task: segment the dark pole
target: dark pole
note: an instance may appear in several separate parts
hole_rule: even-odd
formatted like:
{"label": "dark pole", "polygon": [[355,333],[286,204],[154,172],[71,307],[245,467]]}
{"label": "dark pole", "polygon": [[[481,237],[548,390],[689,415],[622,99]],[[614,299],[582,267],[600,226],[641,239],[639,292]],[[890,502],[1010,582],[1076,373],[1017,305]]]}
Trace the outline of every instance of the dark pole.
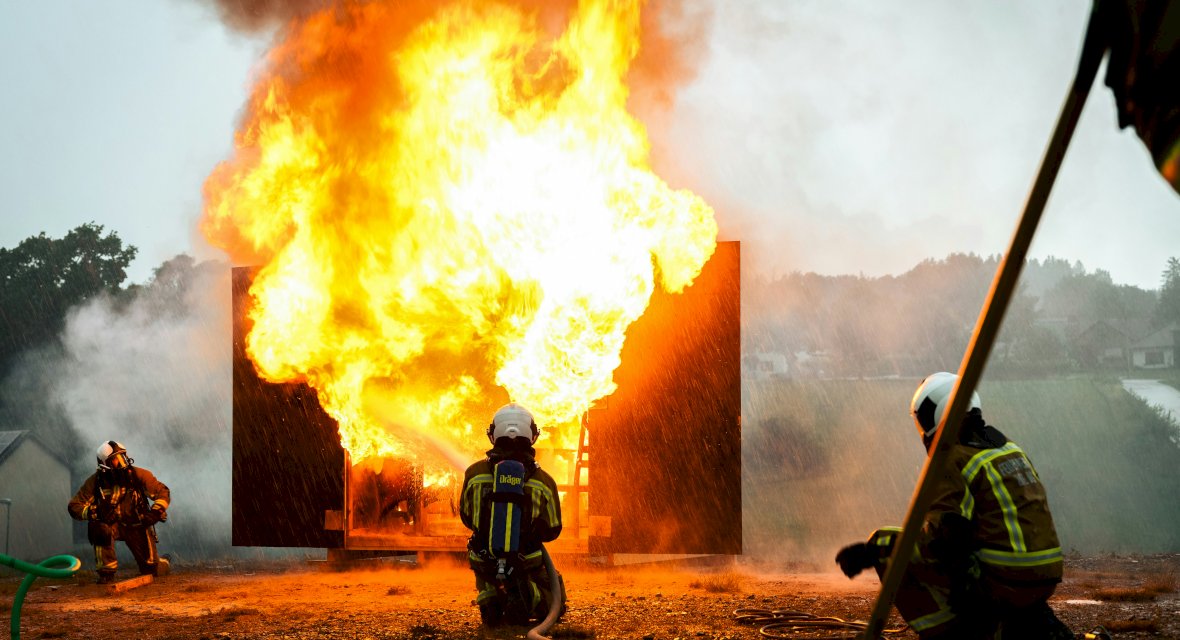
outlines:
{"label": "dark pole", "polygon": [[1100,0],[1096,0],[1092,9],[1078,68],[1011,243],[1009,250],[1000,264],[958,373],[959,377],[951,394],[949,406],[936,433],[907,514],[902,532],[896,542],[876,601],[862,638],[875,639],[879,637],[912,554],[920,529],[934,497],[936,470],[944,467],[952,444],[958,440],[961,420],[949,418],[965,414],[971,395],[978,383],[1015,288],[1032,239],[1107,46],[1100,28]]}
{"label": "dark pole", "polygon": [[4,555],[9,555],[10,524],[10,514],[12,502],[12,499],[6,498],[0,498],[0,504],[4,504],[6,507],[6,524],[5,547]]}

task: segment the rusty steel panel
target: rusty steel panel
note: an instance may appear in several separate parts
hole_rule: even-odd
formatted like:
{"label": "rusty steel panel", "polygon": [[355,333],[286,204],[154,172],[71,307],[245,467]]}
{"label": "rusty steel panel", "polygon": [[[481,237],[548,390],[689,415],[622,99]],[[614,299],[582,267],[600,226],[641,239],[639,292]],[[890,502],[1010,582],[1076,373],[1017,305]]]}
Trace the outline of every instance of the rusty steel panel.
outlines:
{"label": "rusty steel panel", "polygon": [[590,535],[590,554],[618,553],[701,554],[740,554],[742,549],[740,320],[740,248],[738,242],[722,242],[693,285],[680,294],[656,292],[646,313],[629,328],[619,365],[613,377],[619,389],[591,410],[589,421],[589,512],[592,521],[609,522],[609,536]]}
{"label": "rusty steel panel", "polygon": [[[338,437],[336,423],[320,407],[314,391],[304,384],[272,384],[260,379],[245,352],[244,338],[250,328],[246,313],[249,302],[248,288],[254,272],[248,268],[234,268],[233,273],[233,372],[232,543],[237,546],[310,547],[342,547],[345,534],[335,522],[325,522],[326,512],[338,513],[344,509],[345,454]],[[326,524],[336,526],[326,531]]]}

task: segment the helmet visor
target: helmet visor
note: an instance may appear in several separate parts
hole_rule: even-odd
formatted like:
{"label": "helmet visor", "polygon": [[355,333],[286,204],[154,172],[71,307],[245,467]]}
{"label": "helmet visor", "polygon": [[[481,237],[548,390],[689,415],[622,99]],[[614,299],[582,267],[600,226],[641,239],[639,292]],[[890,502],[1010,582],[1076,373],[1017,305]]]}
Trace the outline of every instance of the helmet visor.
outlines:
{"label": "helmet visor", "polygon": [[107,467],[114,470],[125,469],[131,465],[125,451],[118,451],[109,456],[106,462]]}

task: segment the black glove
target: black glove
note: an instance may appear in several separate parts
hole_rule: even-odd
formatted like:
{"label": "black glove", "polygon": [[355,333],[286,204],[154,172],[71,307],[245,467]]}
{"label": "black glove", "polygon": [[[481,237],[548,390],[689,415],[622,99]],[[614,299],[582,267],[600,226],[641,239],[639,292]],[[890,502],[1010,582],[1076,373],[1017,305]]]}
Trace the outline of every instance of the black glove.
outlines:
{"label": "black glove", "polygon": [[153,504],[149,512],[149,521],[153,524],[166,521],[167,519],[167,515],[166,508],[158,504]]}
{"label": "black glove", "polygon": [[103,509],[97,510],[97,520],[104,524],[111,525],[116,524],[118,520],[118,513],[117,509],[111,508]]}
{"label": "black glove", "polygon": [[845,547],[838,552],[835,559],[842,571],[847,577],[852,578],[861,572],[876,565],[878,556],[877,549],[863,542],[853,544]]}

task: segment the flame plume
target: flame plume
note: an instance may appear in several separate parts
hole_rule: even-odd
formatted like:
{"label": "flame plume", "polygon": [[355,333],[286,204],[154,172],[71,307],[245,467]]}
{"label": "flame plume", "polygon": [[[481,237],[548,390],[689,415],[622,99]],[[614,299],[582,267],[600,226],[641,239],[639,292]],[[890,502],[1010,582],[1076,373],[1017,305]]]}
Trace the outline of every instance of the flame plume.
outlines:
{"label": "flame plume", "polygon": [[639,47],[640,1],[584,1],[569,9],[557,30],[537,2],[448,1],[340,4],[290,25],[287,38],[269,53],[267,73],[254,89],[233,156],[215,169],[206,182],[203,233],[238,263],[261,265],[250,291],[255,300],[246,348],[260,375],[270,382],[306,381],[316,390],[323,408],[339,422],[341,440],[355,462],[374,456],[417,456],[479,446],[492,410],[510,398],[531,408],[557,446],[569,444],[578,417],[594,401],[611,393],[626,328],[644,312],[655,285],[676,293],[692,282],[714,250],[717,229],[710,206],[691,192],[672,189],[649,169],[646,130],[627,112],[625,74]]}

